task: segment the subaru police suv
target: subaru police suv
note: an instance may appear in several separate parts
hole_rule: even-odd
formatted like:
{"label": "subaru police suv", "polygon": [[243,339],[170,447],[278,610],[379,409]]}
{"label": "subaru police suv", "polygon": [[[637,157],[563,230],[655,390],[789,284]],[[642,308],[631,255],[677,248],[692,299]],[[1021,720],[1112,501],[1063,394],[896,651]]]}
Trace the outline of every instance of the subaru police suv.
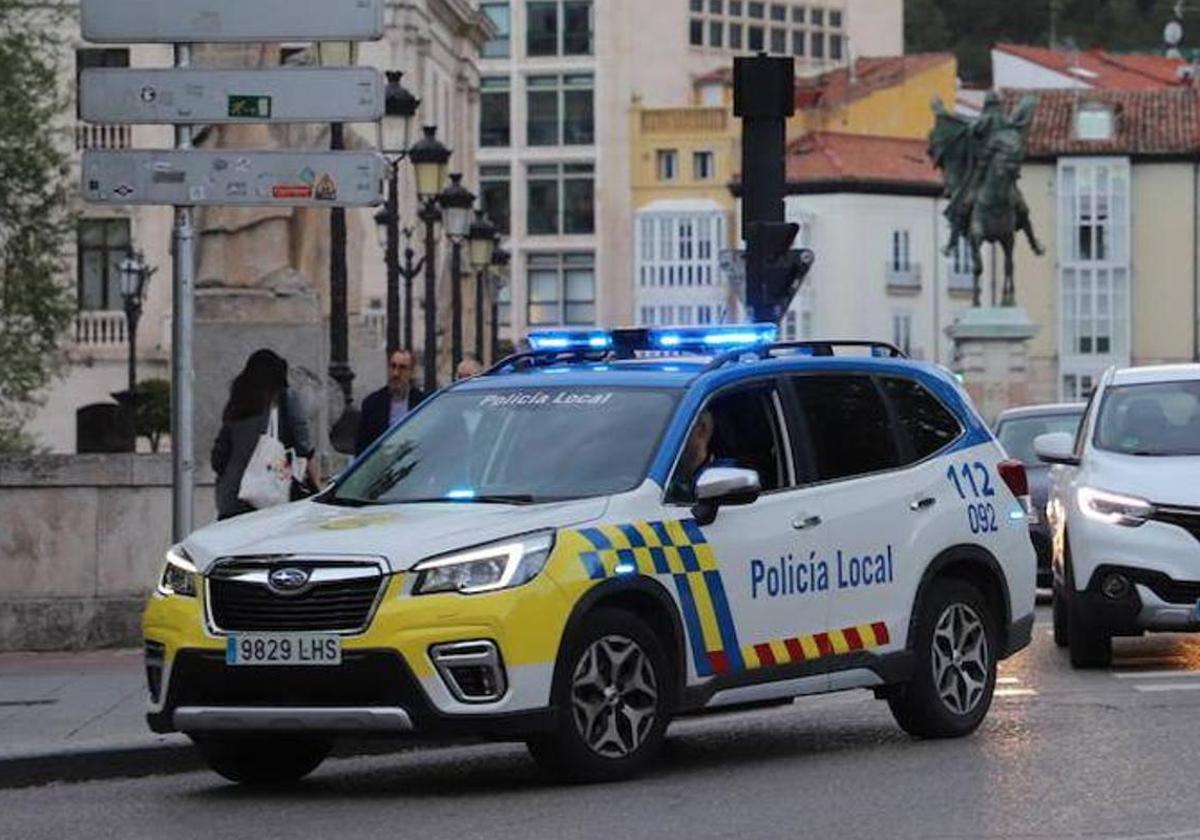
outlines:
{"label": "subaru police suv", "polygon": [[849,342],[776,343],[774,326],[745,326],[534,333],[528,351],[440,393],[391,429],[316,498],[205,527],[171,550],[144,619],[152,729],[189,734],[214,770],[234,781],[256,783],[297,779],[315,769],[340,735],[467,735],[526,742],[536,761],[561,778],[604,781],[634,775],[656,757],[671,719],[725,707],[777,703],[801,695],[867,687],[887,702],[901,727],[919,737],[957,737],[975,730],[989,709],[999,661],[1028,644],[1033,623],[1035,560],[1028,533],[1024,467],[1004,454],[953,378],[936,366],[909,361],[890,346]]}

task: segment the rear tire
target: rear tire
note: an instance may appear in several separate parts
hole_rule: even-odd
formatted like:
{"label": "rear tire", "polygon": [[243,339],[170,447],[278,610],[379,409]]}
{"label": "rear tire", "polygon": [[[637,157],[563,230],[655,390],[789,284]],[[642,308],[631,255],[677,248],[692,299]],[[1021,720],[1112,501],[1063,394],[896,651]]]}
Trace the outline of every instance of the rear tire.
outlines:
{"label": "rear tire", "polygon": [[202,756],[212,770],[230,781],[249,786],[278,786],[296,782],[313,772],[324,760],[332,749],[332,744],[326,740],[304,736],[251,736],[241,737],[193,737],[194,741]]}
{"label": "rear tire", "polygon": [[975,730],[987,714],[995,687],[999,632],[997,620],[983,596],[973,585],[957,579],[943,578],[934,581],[923,598],[915,619],[915,670],[911,681],[891,694],[888,703],[897,722],[908,734],[923,738],[945,738],[965,736]]}
{"label": "rear tire", "polygon": [[1053,634],[1054,643],[1059,648],[1067,648],[1069,636],[1067,608],[1062,590],[1056,584],[1053,588],[1052,600]]}
{"label": "rear tire", "polygon": [[555,682],[553,702],[557,716],[554,732],[527,741],[532,758],[551,776],[573,782],[605,782],[631,778],[644,770],[660,753],[671,711],[674,677],[660,640],[649,626],[633,614],[623,610],[600,608],[587,615],[565,648]]}

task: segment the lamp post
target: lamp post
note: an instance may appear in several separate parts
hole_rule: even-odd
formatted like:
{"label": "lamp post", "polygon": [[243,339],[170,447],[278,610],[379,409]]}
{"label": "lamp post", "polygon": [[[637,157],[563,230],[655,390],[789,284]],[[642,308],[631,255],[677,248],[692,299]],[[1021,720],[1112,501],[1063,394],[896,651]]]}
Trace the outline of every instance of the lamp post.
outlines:
{"label": "lamp post", "polygon": [[436,341],[437,316],[436,297],[436,257],[437,225],[442,219],[437,204],[440,189],[446,178],[451,151],[436,138],[436,126],[425,126],[423,136],[410,148],[408,156],[414,167],[417,193],[421,206],[418,217],[425,227],[425,250],[424,259],[425,281],[424,306],[425,343],[424,352],[424,386],[427,391],[437,390],[437,364]]}
{"label": "lamp post", "polygon": [[463,357],[463,341],[462,318],[463,311],[462,288],[462,247],[470,232],[472,209],[476,197],[462,183],[462,173],[451,173],[449,184],[440,196],[439,201],[444,211],[446,232],[451,242],[451,275],[452,319],[451,323],[452,369],[456,369]]}
{"label": "lamp post", "polygon": [[500,355],[499,314],[499,294],[505,283],[507,270],[511,260],[511,254],[499,245],[500,238],[498,233],[495,238],[496,246],[493,253],[492,263],[496,270],[493,276],[494,288],[491,295],[491,363],[495,363]]}
{"label": "lamp post", "polygon": [[[403,282],[403,339],[392,345],[391,314],[388,315],[388,354],[401,347],[412,352],[414,335],[413,320],[414,296],[414,279],[421,274],[425,261],[424,257],[417,259],[411,242],[414,232],[413,228],[405,227],[398,232],[404,241],[403,263],[395,268],[395,272]],[[378,212],[375,216],[381,248],[387,251],[394,235],[392,229],[394,216],[385,209]],[[392,268],[389,260],[389,294],[396,283],[392,278]]]}
{"label": "lamp post", "polygon": [[491,264],[496,245],[496,229],[483,210],[475,210],[475,221],[471,224],[468,236],[469,242],[470,263],[476,274],[475,317],[475,357],[481,364],[484,360],[484,310],[486,294],[487,270]]}
{"label": "lamp post", "polygon": [[[412,122],[421,101],[401,84],[402,72],[388,70],[385,94],[385,116],[380,125],[380,146],[389,165],[388,193],[385,209],[375,216],[376,222],[385,228],[386,237],[384,246],[387,269],[387,355],[400,348],[400,303],[399,282],[401,274],[399,255],[399,166],[408,154]],[[409,277],[406,287],[405,314],[406,325],[404,342],[406,347],[412,347],[411,310],[412,305],[411,282]]]}
{"label": "lamp post", "polygon": [[120,262],[118,271],[124,311],[127,323],[129,351],[128,358],[128,389],[132,401],[136,391],[136,360],[138,327],[142,311],[146,285],[157,269],[148,265],[141,251],[134,251]]}

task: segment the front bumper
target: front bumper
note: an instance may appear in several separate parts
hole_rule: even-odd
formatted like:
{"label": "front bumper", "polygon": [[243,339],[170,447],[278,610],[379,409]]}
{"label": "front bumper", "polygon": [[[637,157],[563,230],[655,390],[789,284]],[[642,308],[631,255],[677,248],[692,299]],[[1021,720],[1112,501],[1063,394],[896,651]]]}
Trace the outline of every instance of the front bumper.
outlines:
{"label": "front bumper", "polygon": [[[1073,596],[1081,599],[1083,612],[1090,622],[1103,627],[1115,635],[1139,635],[1145,631],[1200,631],[1200,623],[1196,617],[1196,606],[1200,599],[1200,581],[1177,580],[1164,573],[1136,567],[1107,564],[1095,569],[1085,590]],[[1101,590],[1102,582],[1113,573],[1124,576],[1131,584],[1124,597],[1116,599],[1107,597]]]}

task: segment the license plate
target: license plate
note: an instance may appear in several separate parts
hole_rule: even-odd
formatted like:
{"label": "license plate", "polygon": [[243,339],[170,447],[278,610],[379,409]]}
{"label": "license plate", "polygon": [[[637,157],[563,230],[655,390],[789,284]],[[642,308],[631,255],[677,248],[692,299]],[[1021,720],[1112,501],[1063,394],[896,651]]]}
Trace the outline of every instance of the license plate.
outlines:
{"label": "license plate", "polygon": [[341,637],[333,634],[305,633],[273,634],[238,634],[227,637],[226,664],[233,666],[311,665],[318,666],[340,666],[342,659]]}

